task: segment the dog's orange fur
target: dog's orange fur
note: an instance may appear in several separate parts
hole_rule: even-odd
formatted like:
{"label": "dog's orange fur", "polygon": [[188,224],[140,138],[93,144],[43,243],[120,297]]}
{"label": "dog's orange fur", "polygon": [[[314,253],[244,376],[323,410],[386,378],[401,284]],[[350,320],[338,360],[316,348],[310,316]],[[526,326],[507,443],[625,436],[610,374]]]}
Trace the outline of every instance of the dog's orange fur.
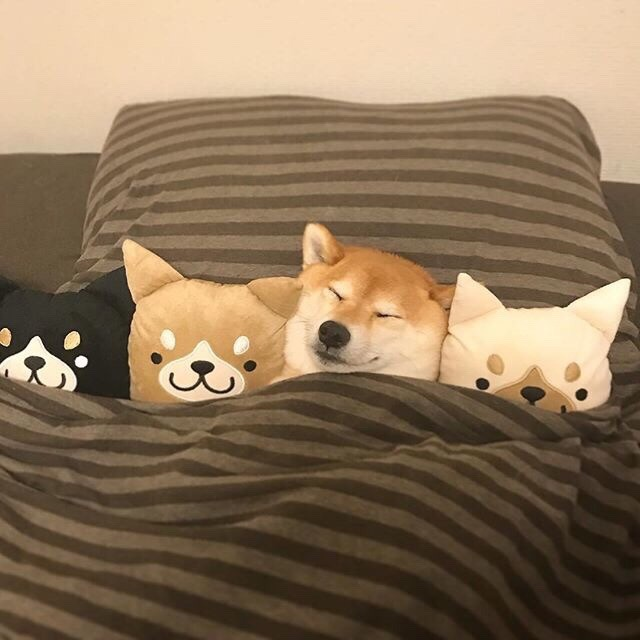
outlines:
{"label": "dog's orange fur", "polygon": [[[446,311],[453,295],[454,285],[441,285],[422,267],[402,257],[373,248],[343,245],[322,225],[310,224],[305,231],[303,242],[304,268],[299,277],[304,291],[298,312],[292,320],[287,342],[287,359],[290,367],[306,372],[314,370],[375,371],[432,378],[437,374],[437,362],[442,341],[446,333],[447,316]],[[313,344],[319,323],[329,319],[347,327],[354,338],[350,347],[353,358],[341,368],[319,365],[313,354]],[[359,356],[366,353],[373,356],[380,367],[359,365]],[[335,287],[345,294],[342,300],[325,293]],[[380,318],[377,314],[390,311],[401,318]],[[416,350],[414,368],[410,363],[412,350]],[[391,356],[391,349],[396,349],[397,359]],[[430,360],[428,368],[421,360]],[[389,346],[385,353],[386,342]]]}
{"label": "dog's orange fur", "polygon": [[301,273],[300,280],[306,290],[328,287],[330,282],[348,280],[353,288],[352,303],[342,304],[336,310],[333,319],[347,323],[370,325],[376,319],[373,314],[376,301],[384,299],[403,311],[403,316],[409,323],[442,322],[441,308],[449,306],[455,286],[437,284],[431,275],[420,266],[400,256],[372,248],[342,245],[341,259],[334,265],[319,263],[311,265]]}

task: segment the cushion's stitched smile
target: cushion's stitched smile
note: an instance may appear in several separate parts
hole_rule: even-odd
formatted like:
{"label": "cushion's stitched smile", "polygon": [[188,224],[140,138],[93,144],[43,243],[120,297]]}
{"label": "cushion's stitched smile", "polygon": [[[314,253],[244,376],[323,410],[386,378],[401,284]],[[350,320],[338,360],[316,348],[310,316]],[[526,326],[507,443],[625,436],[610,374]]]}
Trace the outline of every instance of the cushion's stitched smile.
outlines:
{"label": "cushion's stitched smile", "polygon": [[169,382],[176,390],[183,392],[189,392],[194,390],[201,385],[210,392],[216,394],[226,394],[232,391],[235,386],[235,378],[231,375],[229,385],[226,389],[220,390],[215,389],[209,386],[204,375],[199,376],[199,377],[195,384],[187,387],[181,387],[174,382],[174,374],[172,371],[169,376]]}
{"label": "cushion's stitched smile", "polygon": [[[48,386],[41,382],[37,375],[37,371],[33,371],[31,375],[27,381],[28,383],[34,382],[41,386]],[[66,382],[66,375],[63,373],[61,373],[61,380],[60,384],[53,388],[62,389]],[[8,370],[5,371],[5,376],[8,377]]]}

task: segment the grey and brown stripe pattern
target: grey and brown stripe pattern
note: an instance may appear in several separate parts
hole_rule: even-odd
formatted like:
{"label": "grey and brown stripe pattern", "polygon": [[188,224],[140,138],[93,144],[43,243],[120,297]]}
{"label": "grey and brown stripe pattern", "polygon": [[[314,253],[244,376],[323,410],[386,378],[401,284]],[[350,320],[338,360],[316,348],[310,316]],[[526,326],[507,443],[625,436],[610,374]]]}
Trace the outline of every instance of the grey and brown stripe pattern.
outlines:
{"label": "grey and brown stripe pattern", "polygon": [[203,406],[156,407],[40,389],[0,378],[0,635],[37,638],[332,639],[358,638],[449,639],[457,638],[635,640],[640,632],[639,446],[613,408],[566,417],[522,407],[496,397],[392,376],[304,376],[248,395]]}
{"label": "grey and brown stripe pattern", "polygon": [[[406,379],[368,375],[302,377],[241,397],[200,406],[158,407],[38,389],[0,378],[0,636],[50,638],[347,639],[638,639],[640,632],[640,382],[635,327],[626,317],[612,353],[617,397],[599,410],[562,416],[514,404],[479,392]],[[563,304],[593,288],[633,273],[625,248],[600,194],[598,151],[588,127],[573,106],[556,99],[499,98],[430,105],[360,105],[305,98],[272,98],[188,101],[127,107],[120,113],[108,139],[94,183],[75,286],[120,264],[121,239],[132,236],[188,273],[234,283],[258,276],[296,273],[300,259],[300,236],[306,220],[324,221],[347,242],[369,243],[408,255],[448,282],[462,269],[485,281],[509,304]]]}

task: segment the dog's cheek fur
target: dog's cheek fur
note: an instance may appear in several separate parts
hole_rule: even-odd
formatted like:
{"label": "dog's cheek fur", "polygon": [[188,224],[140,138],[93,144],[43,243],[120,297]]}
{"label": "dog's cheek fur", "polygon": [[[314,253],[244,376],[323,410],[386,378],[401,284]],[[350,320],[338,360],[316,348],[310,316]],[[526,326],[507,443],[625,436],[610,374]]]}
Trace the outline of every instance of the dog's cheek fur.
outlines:
{"label": "dog's cheek fur", "polygon": [[320,371],[318,364],[310,352],[310,346],[314,339],[314,335],[317,330],[315,326],[318,317],[323,317],[323,308],[327,303],[323,298],[321,290],[312,293],[306,292],[302,295],[297,312],[286,324],[284,353],[287,368],[301,374]]}
{"label": "dog's cheek fur", "polygon": [[418,376],[424,379],[433,380],[437,378],[439,367],[441,346],[445,334],[435,325],[417,326],[409,322],[401,322],[399,326],[382,331],[371,336],[375,344],[383,345],[380,355],[384,373],[414,377]]}

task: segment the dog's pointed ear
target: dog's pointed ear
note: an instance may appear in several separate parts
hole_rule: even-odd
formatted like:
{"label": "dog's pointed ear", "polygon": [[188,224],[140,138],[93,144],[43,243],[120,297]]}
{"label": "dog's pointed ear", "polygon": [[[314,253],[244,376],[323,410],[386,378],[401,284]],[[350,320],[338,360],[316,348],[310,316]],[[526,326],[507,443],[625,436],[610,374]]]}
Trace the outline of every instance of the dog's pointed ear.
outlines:
{"label": "dog's pointed ear", "polygon": [[432,298],[438,302],[444,309],[450,309],[456,288],[456,284],[450,284],[446,285],[442,284],[436,284],[431,289],[430,293]]}
{"label": "dog's pointed ear", "polygon": [[134,302],[137,303],[143,298],[165,285],[183,279],[183,276],[160,257],[128,238],[122,245],[127,280],[129,289]]}
{"label": "dog's pointed ear", "polygon": [[273,277],[257,279],[249,282],[247,286],[252,293],[266,306],[278,315],[286,319],[290,318],[295,312],[297,308],[302,289],[300,282],[296,279],[287,277]]}
{"label": "dog's pointed ear", "polygon": [[303,269],[315,264],[322,263],[329,265],[334,265],[344,257],[344,250],[341,244],[324,225],[314,223],[310,223],[306,225],[303,236]]}
{"label": "dog's pointed ear", "polygon": [[459,273],[455,289],[455,294],[452,300],[449,317],[449,329],[458,324],[484,315],[492,311],[505,308],[500,300],[483,285],[479,283],[465,273]]}
{"label": "dog's pointed ear", "polygon": [[100,277],[85,287],[84,291],[101,298],[117,310],[125,318],[132,318],[135,307],[127,282],[125,267],[121,267]]}
{"label": "dog's pointed ear", "polygon": [[17,284],[3,277],[0,277],[0,300],[2,300],[5,296],[14,291],[20,288]]}
{"label": "dog's pointed ear", "polygon": [[604,334],[607,340],[611,343],[615,338],[630,291],[630,281],[628,277],[609,284],[587,294],[571,303],[565,308],[584,320]]}

